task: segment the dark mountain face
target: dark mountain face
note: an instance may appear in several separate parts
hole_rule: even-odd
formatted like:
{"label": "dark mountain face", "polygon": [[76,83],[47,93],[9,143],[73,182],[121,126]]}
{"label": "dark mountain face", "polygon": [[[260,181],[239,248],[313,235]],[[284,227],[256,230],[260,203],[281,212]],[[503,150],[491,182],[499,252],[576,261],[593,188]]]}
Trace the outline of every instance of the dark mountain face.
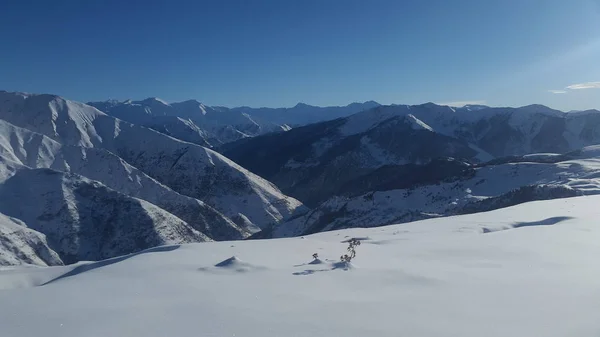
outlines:
{"label": "dark mountain face", "polygon": [[451,182],[451,181],[471,178],[475,174],[475,170],[472,165],[464,162],[452,159],[440,158],[423,165],[412,164],[402,165],[389,165],[383,166],[342,186],[339,191],[342,196],[355,197],[369,192],[394,190],[397,189],[407,189],[425,185],[438,184],[442,182]]}
{"label": "dark mountain face", "polygon": [[[380,168],[387,165],[389,174],[389,167],[395,167],[397,172],[410,172],[415,163],[427,163],[436,158],[445,157],[463,158],[472,161],[479,154],[464,141],[437,133],[423,127],[415,126],[414,120],[405,116],[396,116],[383,121],[375,127],[356,134],[345,135],[339,130],[347,120],[341,119],[294,129],[282,134],[269,135],[246,140],[228,145],[221,148],[222,153],[248,169],[275,183],[284,192],[297,198],[310,206],[314,206],[332,196],[347,193],[366,193],[373,186],[369,183],[375,178],[370,176]],[[394,179],[385,177],[384,181]]]}

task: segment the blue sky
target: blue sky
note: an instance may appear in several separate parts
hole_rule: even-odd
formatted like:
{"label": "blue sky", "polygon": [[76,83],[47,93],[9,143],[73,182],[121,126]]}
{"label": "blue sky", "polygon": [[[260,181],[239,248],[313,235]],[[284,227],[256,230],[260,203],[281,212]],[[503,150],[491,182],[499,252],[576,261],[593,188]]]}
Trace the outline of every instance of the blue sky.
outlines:
{"label": "blue sky", "polygon": [[381,103],[416,104],[426,102],[480,102],[496,106],[517,106],[539,103],[564,110],[600,108],[600,0],[425,0],[403,1],[362,0],[186,1],[6,0],[0,12],[0,86],[1,90],[54,93],[79,101],[156,97],[171,101],[194,98],[211,105],[238,106],[292,106],[299,102],[320,105],[342,105],[356,101],[375,100]]}

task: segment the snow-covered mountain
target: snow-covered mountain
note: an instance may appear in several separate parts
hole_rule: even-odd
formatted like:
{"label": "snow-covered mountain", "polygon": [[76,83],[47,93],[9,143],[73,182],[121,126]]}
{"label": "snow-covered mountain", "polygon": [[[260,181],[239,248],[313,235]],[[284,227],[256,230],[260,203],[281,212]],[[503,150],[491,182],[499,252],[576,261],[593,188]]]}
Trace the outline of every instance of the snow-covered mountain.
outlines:
{"label": "snow-covered mountain", "polygon": [[[451,215],[488,211],[534,200],[543,200],[596,194],[600,194],[600,146],[593,146],[566,155],[548,154],[531,155],[510,158],[480,165],[471,165],[448,159],[445,167],[435,162],[429,165],[415,166],[410,172],[401,166],[394,172],[393,168],[386,168],[389,172],[378,171],[372,175],[368,193],[356,192],[350,188],[345,194],[333,197],[305,215],[294,219],[257,234],[257,237],[289,237],[343,228],[360,227],[372,227]],[[418,180],[421,176],[432,180]],[[364,191],[361,185],[355,191]],[[357,180],[358,184],[365,181]]]}
{"label": "snow-covered mountain", "polygon": [[45,234],[49,245],[60,257],[63,263],[72,263],[83,260],[99,260],[126,254],[165,244],[200,242],[210,240],[207,236],[196,230],[179,218],[148,202],[125,195],[110,189],[100,183],[73,174],[47,169],[38,169],[22,168],[0,185],[0,212],[6,215],[23,221],[29,229]]}
{"label": "snow-covered mountain", "polygon": [[232,110],[248,114],[258,120],[265,121],[269,121],[273,123],[289,125],[295,127],[349,116],[356,113],[369,110],[381,105],[374,101],[367,101],[362,103],[354,103],[344,106],[337,106],[321,107],[300,103],[291,108],[259,108],[241,107],[233,108]]}
{"label": "snow-covered mountain", "polygon": [[[138,101],[93,103],[111,116],[91,106],[55,96],[0,92],[0,164],[1,214],[32,231],[27,241],[55,253],[61,263],[104,258],[144,249],[163,242],[178,243],[212,240],[243,239],[263,229],[254,237],[284,237],[350,227],[370,227],[434,217],[491,210],[528,201],[599,193],[597,147],[579,148],[600,142],[600,112],[593,110],[568,114],[538,105],[516,108],[492,108],[484,106],[446,107],[430,103],[413,106],[379,106],[374,101],[342,107],[321,108],[300,104],[290,109],[264,109],[208,107],[194,100],[170,104],[155,98]],[[96,209],[106,209],[116,202],[127,206],[114,223],[148,240],[133,245],[126,235],[122,240],[80,231],[80,226],[101,229],[107,227],[105,218],[84,213]],[[52,256],[27,244],[28,252],[5,254],[4,260],[40,264],[57,263]],[[237,141],[218,146],[219,153],[198,144],[211,145],[219,132],[231,133]],[[31,210],[17,202],[23,199],[33,200],[47,208]],[[13,191],[30,183],[41,184],[47,180],[47,186],[38,190]],[[265,125],[284,126],[285,132],[274,132]],[[317,119],[340,118],[303,126],[298,126]],[[147,221],[125,224],[136,216]],[[315,208],[311,212],[298,199]],[[362,111],[344,118],[351,110]],[[81,197],[82,191],[92,191]],[[234,135],[244,133],[243,139]]]}
{"label": "snow-covered mountain", "polygon": [[355,103],[342,107],[319,107],[303,104],[299,104],[292,108],[257,108],[241,107],[237,108],[213,107],[207,106],[195,100],[191,100],[169,104],[157,98],[149,98],[141,101],[121,101],[89,102],[88,104],[119,119],[148,127],[179,139],[204,146],[217,146],[236,140],[273,132],[280,132],[289,130],[291,126],[298,126],[343,117],[378,106],[376,102]]}
{"label": "snow-covered mountain", "polygon": [[[600,264],[599,195],[529,203],[490,212],[435,219],[384,227],[335,231],[297,238],[253,241],[219,242],[161,247],[109,260],[62,267],[0,269],[0,325],[3,337],[39,336],[56,337],[107,336],[138,336],[153,337],[178,336],[313,337],[317,336],[380,337],[414,336],[425,337],[507,337],[582,337],[597,336],[600,329],[598,317]],[[356,256],[350,264],[339,263],[339,256],[346,253],[350,238],[358,238],[362,244],[356,248]],[[310,257],[318,252],[318,261]]]}
{"label": "snow-covered mountain", "polygon": [[49,247],[45,235],[28,228],[27,225],[18,219],[10,217],[0,213],[0,266],[10,266],[23,264],[43,266],[50,265],[62,265],[63,263],[58,254]]}
{"label": "snow-covered mountain", "polygon": [[[49,168],[56,171],[39,170],[34,172],[57,172],[67,177],[80,176],[78,183],[51,184],[56,190],[48,190],[46,196],[60,195],[65,186],[100,184],[111,191],[102,194],[107,198],[94,199],[100,203],[111,203],[115,200],[142,199],[144,209],[158,209],[152,214],[169,214],[160,217],[178,219],[178,226],[188,227],[201,234],[192,233],[187,240],[182,236],[172,243],[186,242],[210,237],[217,240],[242,238],[259,229],[283,220],[304,208],[300,202],[284,195],[273,185],[212,150],[173,138],[153,130],[119,120],[85,104],[74,102],[55,96],[0,92],[0,175],[4,185],[21,173],[21,168],[36,169]],[[17,217],[33,229],[39,219]],[[55,179],[69,181],[76,178]],[[75,259],[82,258],[87,255],[77,255]],[[7,205],[3,199],[0,204]],[[47,197],[37,196],[42,200]]]}
{"label": "snow-covered mountain", "polygon": [[[0,157],[24,165],[35,168],[51,168],[57,170],[74,173],[102,182],[108,187],[125,194],[148,201],[183,219],[198,230],[217,240],[244,238],[248,234],[247,229],[238,226],[229,219],[202,201],[180,194],[167,187],[126,162],[121,158],[110,152],[102,149],[77,146],[65,146],[42,135],[26,129],[16,127],[0,119]],[[5,180],[8,174],[2,172],[8,168],[5,161],[0,167],[0,180]]]}
{"label": "snow-covered mountain", "polygon": [[416,106],[397,105],[391,106],[384,106],[354,115],[349,120],[345,128],[356,131],[370,129],[384,120],[401,116],[412,115],[439,133],[460,139],[474,145],[495,157],[549,152],[554,153],[563,153],[583,147],[600,143],[600,110],[591,110],[573,113],[566,113],[540,105],[531,105],[518,108],[499,108],[466,106],[462,108],[455,108],[428,103]]}
{"label": "snow-covered mountain", "polygon": [[[227,144],[218,150],[241,165],[275,183],[282,191],[299,199],[308,205],[313,207],[332,196],[337,195],[355,180],[386,165],[401,165],[419,163],[426,163],[438,157],[450,157],[463,158],[475,161],[482,159],[492,159],[488,154],[464,141],[439,133],[412,115],[401,115],[383,118],[375,123],[371,119],[363,120],[363,113],[351,117],[295,128],[282,134],[272,134]],[[367,125],[368,121],[374,125]]]}
{"label": "snow-covered mountain", "polygon": [[[519,108],[491,108],[483,106],[467,106],[459,109],[428,103],[414,106],[381,106],[344,118],[293,129],[285,133],[265,135],[224,145],[218,149],[225,155],[241,165],[273,182],[286,193],[314,207],[321,202],[350,188],[356,190],[358,185],[363,186],[362,193],[371,192],[370,185],[364,185],[370,175],[375,175],[385,181],[386,175],[407,174],[411,172],[411,165],[425,164],[439,157],[450,157],[474,163],[486,161],[506,156],[545,152],[564,153],[583,147],[600,143],[600,111],[594,110],[569,114],[536,105]],[[410,165],[399,169],[393,167]]]}

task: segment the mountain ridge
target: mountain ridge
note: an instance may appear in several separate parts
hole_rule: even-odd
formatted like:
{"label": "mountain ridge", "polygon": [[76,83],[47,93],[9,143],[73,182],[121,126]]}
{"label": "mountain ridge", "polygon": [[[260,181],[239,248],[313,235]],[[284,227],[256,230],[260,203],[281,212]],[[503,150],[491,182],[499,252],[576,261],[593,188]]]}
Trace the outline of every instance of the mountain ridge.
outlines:
{"label": "mountain ridge", "polygon": [[[36,218],[21,219],[28,213],[13,214],[21,205],[6,206],[21,186],[29,186],[30,192],[22,198],[44,202],[53,195],[60,201],[60,191],[95,191],[90,195],[94,200],[67,206],[67,213],[77,214],[80,204],[90,212],[119,200],[130,208],[139,205],[134,213],[120,212],[115,224],[135,214],[144,214],[146,228],[156,228],[163,221],[172,229],[160,231],[172,238],[170,243],[178,243],[211,240],[241,239],[262,228],[282,220],[304,207],[300,202],[284,195],[273,185],[212,150],[174,138],[151,129],[125,122],[108,115],[93,107],[67,100],[55,95],[40,95],[2,92],[0,98],[0,189],[4,190],[3,213],[17,218],[29,227],[39,229],[40,235],[49,234],[60,227],[61,220],[50,225],[39,227],[41,220]],[[150,238],[152,231],[140,237],[149,236],[143,245],[134,245],[124,242],[116,243],[115,249],[101,248],[89,252],[93,255],[69,253],[57,247],[58,237],[52,233],[49,247],[60,254],[62,260],[68,263],[87,258],[100,259],[151,247],[166,241]],[[50,182],[54,176],[51,172],[57,172],[63,176],[46,191],[37,191],[22,178],[19,184],[11,183],[28,172],[38,172],[31,177],[44,176]],[[102,226],[102,217],[81,214],[71,219],[87,219],[86,227]],[[22,261],[60,263],[55,260],[30,257]],[[77,220],[64,221],[65,224],[79,225]],[[116,241],[107,237],[108,242],[101,244],[112,244]],[[29,179],[41,183],[44,178]],[[37,242],[44,243],[41,236]],[[74,192],[69,195],[81,195]]]}

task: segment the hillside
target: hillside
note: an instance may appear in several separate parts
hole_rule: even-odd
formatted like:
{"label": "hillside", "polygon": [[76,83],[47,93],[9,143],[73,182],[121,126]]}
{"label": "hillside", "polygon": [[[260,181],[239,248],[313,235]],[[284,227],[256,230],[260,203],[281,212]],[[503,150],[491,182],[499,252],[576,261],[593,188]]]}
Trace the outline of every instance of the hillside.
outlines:
{"label": "hillside", "polygon": [[454,157],[475,160],[479,157],[487,158],[485,153],[473,148],[464,141],[438,133],[411,115],[394,117],[383,121],[372,128],[363,129],[353,128],[355,114],[349,118],[320,123],[294,129],[282,134],[272,134],[226,145],[219,149],[223,154],[252,171],[276,184],[283,192],[293,196],[313,207],[332,196],[340,194],[345,185],[352,184],[354,180],[383,166],[417,163],[426,163],[438,157]]}
{"label": "hillside", "polygon": [[100,183],[76,175],[48,169],[38,169],[20,168],[9,178],[0,184],[0,213],[21,220],[31,230],[44,233],[52,250],[58,254],[63,263],[73,263],[79,261],[99,260],[126,254],[161,245],[168,244],[210,241],[208,237],[172,214],[148,202],[125,195],[110,189]]}
{"label": "hillside", "polygon": [[[394,172],[376,173],[368,180],[370,193],[352,193],[352,188],[344,195],[333,197],[306,214],[257,234],[256,237],[288,237],[344,228],[361,227],[373,227],[452,215],[473,213],[497,209],[535,200],[542,200],[600,194],[600,161],[598,147],[594,146],[566,155],[532,155],[480,165],[469,165],[447,161],[446,167],[454,167],[455,173],[449,170],[440,172],[435,170],[445,167],[437,162],[430,168],[415,166],[412,172]],[[419,171],[423,176],[439,178],[434,181],[419,181]],[[363,186],[357,186],[358,191],[364,190]],[[385,179],[390,176],[396,179]]]}
{"label": "hillside", "polygon": [[57,253],[50,248],[44,235],[28,228],[26,224],[19,220],[0,213],[0,266],[8,266],[24,264],[41,266],[54,265],[62,265],[63,263]]}
{"label": "hillside", "polygon": [[[305,207],[300,202],[283,194],[273,185],[212,150],[173,138],[153,130],[116,119],[92,107],[55,96],[0,92],[0,189],[24,169],[51,169],[68,177],[88,178],[91,184],[101,184],[115,193],[105,193],[107,198],[96,198],[97,209],[123,198],[138,198],[155,210],[151,214],[166,214],[162,218],[175,217],[182,227],[194,229],[182,231],[173,244],[209,239],[241,239],[258,230],[283,220]],[[38,198],[41,203],[63,192],[61,183],[50,183],[46,194],[27,195],[28,198]],[[32,228],[38,228],[40,218],[18,218]],[[92,218],[88,226],[101,226],[100,218]],[[50,235],[54,228],[42,227],[41,233]],[[13,210],[4,199],[0,206]],[[160,244],[165,242],[148,238],[148,242]],[[94,259],[108,257],[107,255],[95,255]],[[57,239],[49,243],[54,250]],[[118,253],[133,252],[125,248]],[[147,248],[152,245],[139,245],[139,248]],[[78,254],[76,259],[89,258]],[[73,220],[72,225],[84,225]],[[61,226],[60,220],[52,226]],[[37,170],[49,174],[49,170]],[[143,225],[133,222],[132,226]]]}
{"label": "hillside", "polygon": [[[0,271],[0,323],[4,336],[103,336],[124,333],[137,336],[247,336],[252,337],[289,336],[417,336],[428,337],[457,336],[470,337],[539,336],[552,337],[595,336],[600,329],[596,309],[600,299],[597,281],[600,269],[594,258],[600,254],[600,231],[597,225],[599,196],[528,203],[492,212],[422,221],[378,228],[335,231],[300,238],[236,242],[217,242],[155,248],[141,253],[99,262],[49,268],[13,268]],[[354,237],[362,241],[350,266],[338,265],[339,256],[346,252],[347,240]],[[318,253],[321,264],[312,260],[312,253]]]}

